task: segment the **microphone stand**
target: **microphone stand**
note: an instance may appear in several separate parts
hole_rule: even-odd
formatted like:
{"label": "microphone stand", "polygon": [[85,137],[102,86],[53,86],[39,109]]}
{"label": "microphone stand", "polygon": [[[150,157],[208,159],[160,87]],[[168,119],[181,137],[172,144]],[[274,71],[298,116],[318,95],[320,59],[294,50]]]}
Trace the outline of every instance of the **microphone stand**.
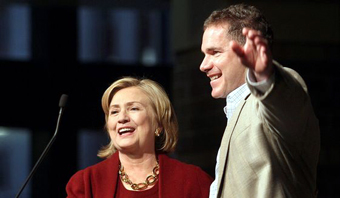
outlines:
{"label": "microphone stand", "polygon": [[59,124],[61,119],[61,116],[63,113],[64,108],[66,104],[67,98],[68,96],[64,94],[63,94],[60,99],[59,106],[60,108],[57,123],[55,132],[53,136],[44,150],[42,154],[39,158],[35,165],[26,179],[24,183],[21,187],[15,198],[18,198],[27,184],[31,177],[33,176],[37,169],[40,164],[48,152],[51,146],[55,140],[59,128]]}

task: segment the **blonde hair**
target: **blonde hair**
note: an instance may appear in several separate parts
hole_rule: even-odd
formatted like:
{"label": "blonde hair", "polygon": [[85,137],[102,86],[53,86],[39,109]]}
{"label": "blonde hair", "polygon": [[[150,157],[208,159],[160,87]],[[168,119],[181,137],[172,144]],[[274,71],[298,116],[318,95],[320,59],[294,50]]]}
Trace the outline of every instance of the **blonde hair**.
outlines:
{"label": "blonde hair", "polygon": [[[106,120],[105,128],[108,133],[107,124],[109,113],[109,109],[111,101],[115,94],[120,90],[130,87],[136,87],[143,91],[149,98],[153,110],[155,115],[155,120],[158,125],[162,130],[159,137],[155,137],[155,147],[157,152],[162,152],[169,153],[174,151],[178,140],[178,124],[174,109],[166,93],[161,85],[154,81],[149,79],[139,79],[132,77],[124,77],[114,82],[107,88],[102,97],[102,108],[105,114],[105,122]],[[102,148],[98,153],[98,156],[102,158],[107,158],[117,151],[110,139],[110,143]]]}

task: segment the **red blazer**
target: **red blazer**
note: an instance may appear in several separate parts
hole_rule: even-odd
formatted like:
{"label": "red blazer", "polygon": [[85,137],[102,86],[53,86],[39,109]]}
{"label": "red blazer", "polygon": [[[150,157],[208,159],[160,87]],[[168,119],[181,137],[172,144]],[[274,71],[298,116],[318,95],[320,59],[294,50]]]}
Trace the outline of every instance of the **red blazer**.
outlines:
{"label": "red blazer", "polygon": [[[158,180],[159,190],[159,198],[208,198],[210,185],[213,180],[210,176],[197,166],[186,164],[171,158],[164,154],[160,154],[158,157],[160,167],[159,182]],[[66,187],[67,194],[67,198],[114,198],[118,179],[118,170],[119,164],[118,151],[109,158],[97,164],[76,172],[70,179]]]}

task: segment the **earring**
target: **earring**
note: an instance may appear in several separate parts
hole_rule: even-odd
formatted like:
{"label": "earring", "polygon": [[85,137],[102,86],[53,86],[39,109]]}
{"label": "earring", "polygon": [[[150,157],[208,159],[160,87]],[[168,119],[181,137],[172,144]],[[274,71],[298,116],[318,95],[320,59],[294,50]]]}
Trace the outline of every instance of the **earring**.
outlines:
{"label": "earring", "polygon": [[160,133],[158,129],[156,129],[155,134],[158,138],[160,135]]}

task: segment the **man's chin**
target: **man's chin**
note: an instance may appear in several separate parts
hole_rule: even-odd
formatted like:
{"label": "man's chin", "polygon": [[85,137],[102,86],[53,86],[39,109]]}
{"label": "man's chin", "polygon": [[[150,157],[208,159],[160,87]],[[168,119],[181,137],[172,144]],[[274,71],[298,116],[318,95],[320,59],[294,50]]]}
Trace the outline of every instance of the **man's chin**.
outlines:
{"label": "man's chin", "polygon": [[222,94],[218,92],[214,92],[214,90],[212,90],[211,95],[214,99],[215,99],[225,98],[226,97]]}

